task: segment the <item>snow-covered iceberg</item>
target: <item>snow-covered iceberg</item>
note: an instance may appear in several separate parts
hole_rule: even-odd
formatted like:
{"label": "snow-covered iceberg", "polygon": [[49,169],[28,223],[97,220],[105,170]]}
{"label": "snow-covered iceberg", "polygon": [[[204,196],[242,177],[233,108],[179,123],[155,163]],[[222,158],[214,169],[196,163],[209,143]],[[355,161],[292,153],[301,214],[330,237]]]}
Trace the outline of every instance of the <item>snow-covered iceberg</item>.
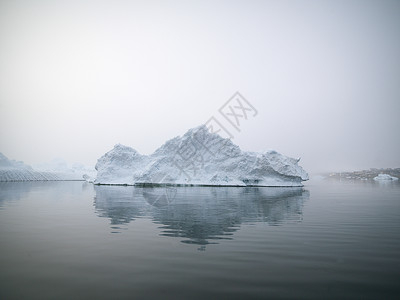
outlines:
{"label": "snow-covered iceberg", "polygon": [[53,168],[48,169],[44,168],[34,168],[20,161],[11,160],[1,153],[0,154],[0,182],[17,181],[50,181],[73,180],[84,180],[83,175],[87,170],[80,170]]}
{"label": "snow-covered iceberg", "polygon": [[0,169],[15,169],[30,170],[34,170],[30,166],[21,161],[12,160],[8,159],[5,155],[0,152]]}
{"label": "snow-covered iceberg", "polygon": [[375,179],[373,180],[380,181],[385,181],[390,180],[390,181],[394,180],[398,180],[398,178],[387,174],[380,174],[372,179]]}
{"label": "snow-covered iceberg", "polygon": [[119,144],[115,145],[113,149],[101,157],[96,164],[97,176],[95,184],[116,184],[135,185],[158,184],[194,185],[235,186],[302,186],[302,181],[308,180],[308,174],[298,164],[299,160],[282,155],[275,151],[269,151],[261,153],[243,151],[229,139],[225,139],[215,133],[211,132],[203,125],[189,130],[183,136],[172,138],[150,155],[142,155],[132,148]]}

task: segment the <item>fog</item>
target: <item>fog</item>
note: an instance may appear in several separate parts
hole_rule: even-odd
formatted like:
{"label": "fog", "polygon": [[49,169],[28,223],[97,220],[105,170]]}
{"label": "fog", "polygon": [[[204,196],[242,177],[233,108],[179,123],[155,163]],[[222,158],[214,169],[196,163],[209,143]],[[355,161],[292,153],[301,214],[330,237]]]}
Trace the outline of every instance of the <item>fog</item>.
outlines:
{"label": "fog", "polygon": [[145,154],[150,154],[165,141],[207,121],[213,116],[220,118],[219,109],[236,91],[240,92],[258,112],[240,120],[240,132],[232,127],[233,141],[245,150],[258,151],[274,149],[286,155],[302,158],[301,165],[310,172],[362,169],[373,167],[400,167],[399,113],[400,109],[400,1],[34,1],[0,0],[0,152],[12,159],[22,160],[30,164],[61,157],[69,161],[94,165],[97,159],[117,143],[128,145]]}

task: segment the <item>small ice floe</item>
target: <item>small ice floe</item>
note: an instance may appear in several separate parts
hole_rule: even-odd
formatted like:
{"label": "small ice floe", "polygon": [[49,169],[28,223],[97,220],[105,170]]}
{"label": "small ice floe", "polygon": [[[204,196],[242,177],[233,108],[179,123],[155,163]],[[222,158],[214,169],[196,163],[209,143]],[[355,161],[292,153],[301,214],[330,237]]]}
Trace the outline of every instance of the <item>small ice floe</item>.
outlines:
{"label": "small ice floe", "polygon": [[389,181],[398,180],[398,178],[387,174],[380,174],[372,179],[375,179],[373,180],[380,181]]}

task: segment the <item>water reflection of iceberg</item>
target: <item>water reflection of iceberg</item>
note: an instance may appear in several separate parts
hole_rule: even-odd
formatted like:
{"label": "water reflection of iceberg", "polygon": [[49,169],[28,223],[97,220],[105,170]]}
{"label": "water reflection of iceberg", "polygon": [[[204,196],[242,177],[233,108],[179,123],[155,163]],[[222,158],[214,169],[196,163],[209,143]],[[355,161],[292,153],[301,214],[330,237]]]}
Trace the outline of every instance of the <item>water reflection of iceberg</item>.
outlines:
{"label": "water reflection of iceberg", "polygon": [[146,208],[146,204],[143,200],[142,194],[132,186],[99,186],[95,185],[94,187],[96,192],[94,202],[96,213],[101,217],[106,217],[110,219],[112,225],[119,225],[126,224],[137,218],[145,215]]}
{"label": "water reflection of iceberg", "polygon": [[244,223],[264,222],[274,226],[293,221],[298,222],[302,220],[303,203],[309,198],[309,192],[301,188],[268,188],[246,187],[128,187],[95,186],[96,193],[95,206],[99,216],[111,218],[111,224],[125,224],[138,217],[149,217],[160,226],[161,231],[160,235],[185,238],[181,242],[203,245],[217,242],[221,239],[230,239],[233,233]]}
{"label": "water reflection of iceberg", "polygon": [[[279,225],[290,220],[298,221],[302,220],[302,213],[303,203],[309,194],[301,188],[279,188],[213,187],[209,188],[199,187],[177,188],[175,197],[172,202],[162,206],[163,201],[157,201],[158,207],[153,212],[153,220],[163,226],[161,235],[186,238],[182,242],[204,245],[215,242],[219,239],[229,239],[242,223],[255,222],[266,222],[271,225]],[[163,189],[159,189],[159,193],[144,191],[143,195],[148,203],[153,203]]]}
{"label": "water reflection of iceberg", "polygon": [[25,195],[30,193],[31,190],[34,185],[34,183],[30,182],[0,182],[0,209],[4,204],[4,203],[17,201]]}
{"label": "water reflection of iceberg", "polygon": [[23,198],[30,194],[35,193],[38,195],[44,195],[48,196],[53,195],[53,198],[56,199],[60,197],[60,195],[67,195],[72,194],[77,195],[81,194],[84,189],[92,186],[86,183],[70,182],[68,183],[60,181],[17,181],[13,182],[0,182],[0,209],[6,203],[18,201]]}

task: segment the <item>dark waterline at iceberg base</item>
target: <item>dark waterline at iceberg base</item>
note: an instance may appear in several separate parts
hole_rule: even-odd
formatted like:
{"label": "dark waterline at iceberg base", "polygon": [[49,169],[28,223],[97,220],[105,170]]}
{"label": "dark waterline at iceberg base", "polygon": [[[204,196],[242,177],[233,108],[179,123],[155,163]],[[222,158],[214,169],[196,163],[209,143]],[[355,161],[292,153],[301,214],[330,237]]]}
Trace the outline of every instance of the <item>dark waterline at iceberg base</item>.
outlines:
{"label": "dark waterline at iceberg base", "polygon": [[80,182],[18,182],[0,183],[0,299],[69,299],[73,298],[124,299],[258,299],[262,298],[301,299],[395,299],[399,295],[400,257],[400,183],[391,183],[322,181],[309,183],[303,188],[207,187],[171,187],[96,186]]}

